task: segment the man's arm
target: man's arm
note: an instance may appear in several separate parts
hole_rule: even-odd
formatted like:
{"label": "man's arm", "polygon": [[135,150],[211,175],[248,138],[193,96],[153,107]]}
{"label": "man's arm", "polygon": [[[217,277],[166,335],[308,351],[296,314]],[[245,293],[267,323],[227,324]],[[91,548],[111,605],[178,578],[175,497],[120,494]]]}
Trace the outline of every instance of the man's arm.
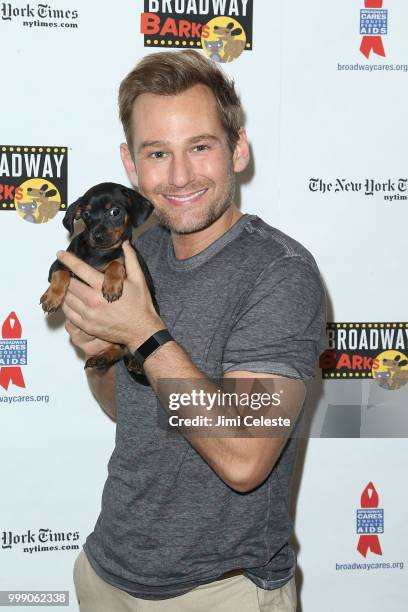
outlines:
{"label": "man's arm", "polygon": [[[249,491],[259,485],[268,475],[276,461],[292,428],[288,429],[285,434],[272,436],[268,431],[253,427],[249,435],[265,435],[265,438],[259,437],[250,438],[247,431],[229,426],[223,430],[219,427],[218,434],[224,432],[226,437],[211,437],[212,432],[206,437],[197,437],[194,433],[190,435],[182,428],[182,433],[202,457],[229,486],[241,492]],[[170,342],[150,357],[145,364],[145,372],[152,387],[170,416],[172,412],[168,407],[168,397],[163,386],[158,385],[160,379],[180,379],[187,381],[183,389],[184,393],[192,389],[191,380],[195,388],[199,387],[214,393],[216,388],[194,364],[182,348],[174,342]],[[92,368],[86,369],[87,379],[92,393],[104,411],[112,420],[116,421],[115,374],[115,366],[102,369]],[[280,378],[285,389],[285,404],[279,411],[290,417],[294,425],[304,399],[304,383],[267,374],[247,372],[230,372],[225,378],[267,379]],[[65,326],[74,345],[85,354],[85,359],[106,348],[106,342],[89,335],[67,320]],[[226,414],[223,407],[213,406],[211,414],[214,420]],[[208,416],[207,410],[203,407],[193,413]],[[191,413],[187,412],[186,416],[191,417]]]}
{"label": "man's arm", "polygon": [[[229,426],[223,429],[219,428],[217,433],[227,437],[212,437],[213,428],[206,437],[196,437],[194,430],[191,436],[186,429],[182,428],[181,432],[195,449],[227,485],[240,492],[250,491],[263,482],[270,472],[279,456],[292,427],[280,435],[273,436],[263,428],[254,428],[250,432]],[[173,414],[169,407],[169,397],[165,385],[160,385],[159,381],[169,379],[183,381],[183,392],[191,391],[193,387],[202,389],[210,393],[216,392],[216,387],[194,364],[181,346],[172,341],[163,346],[146,360],[144,370],[152,387],[169,416]],[[91,368],[86,370],[88,383],[94,396],[104,411],[112,420],[116,421],[115,374],[115,366],[103,369]],[[279,388],[285,387],[285,405],[278,411],[289,417],[294,425],[303,402],[305,386],[302,381],[273,376],[269,374],[246,372],[230,372],[225,378],[280,379]],[[104,349],[107,343],[86,333],[67,319],[65,326],[70,336],[72,343],[84,353],[85,359]],[[213,406],[211,416],[214,420],[226,414],[224,407]],[[203,405],[200,409],[195,409],[194,415],[209,416]],[[187,411],[185,416],[192,417],[191,412]],[[249,437],[253,433],[259,437]],[[171,385],[170,393],[175,387]]]}
{"label": "man's arm", "polygon": [[[290,419],[291,426],[279,430],[279,434],[274,435],[264,427],[247,430],[230,425],[217,431],[227,437],[214,437],[214,427],[209,427],[205,435],[205,427],[201,428],[201,434],[197,436],[197,428],[181,428],[183,435],[226,484],[238,492],[247,492],[257,487],[266,479],[280,455],[300,412],[306,392],[304,381],[264,373],[240,372],[236,371],[226,375],[225,378],[258,380],[263,378],[264,390],[275,388],[283,391],[281,404],[275,413],[283,414]],[[182,347],[174,342],[168,342],[151,355],[145,362],[144,371],[168,415],[174,414],[169,406],[169,395],[177,389],[181,393],[191,394],[193,388],[217,395],[217,387],[196,367]],[[191,406],[178,412],[182,415],[188,417],[199,415],[203,417],[210,415],[205,406],[195,407],[192,415]],[[225,406],[213,405],[210,413],[214,423],[219,416],[225,416]],[[233,406],[228,415],[238,416],[238,412]]]}
{"label": "man's arm", "polygon": [[[115,377],[115,366],[103,369],[91,368],[86,369],[87,378],[90,388],[94,396],[104,411],[112,420],[116,421]],[[86,333],[67,319],[65,323],[65,327],[74,346],[84,353],[85,360],[103,350],[109,344]]]}
{"label": "man's arm", "polygon": [[114,421],[116,421],[116,412],[117,410],[115,394],[115,365],[105,369],[89,368],[86,370],[87,378],[90,388],[94,396],[106,414]]}

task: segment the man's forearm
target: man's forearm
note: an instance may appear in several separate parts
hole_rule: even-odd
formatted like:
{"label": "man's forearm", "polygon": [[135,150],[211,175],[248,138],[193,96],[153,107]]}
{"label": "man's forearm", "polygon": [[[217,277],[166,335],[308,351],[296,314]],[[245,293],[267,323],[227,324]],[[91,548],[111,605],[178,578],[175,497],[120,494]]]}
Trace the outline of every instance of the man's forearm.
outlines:
{"label": "man's forearm", "polygon": [[[240,427],[232,425],[224,428],[217,428],[217,435],[196,435],[198,430],[179,428],[182,434],[226,483],[233,488],[243,492],[251,489],[251,483],[259,484],[266,477],[282,450],[287,432],[274,438],[262,439],[263,433],[258,431],[258,436],[254,438]],[[174,414],[169,406],[169,395],[175,391],[188,392],[194,388],[196,380],[199,388],[211,393],[216,392],[217,386],[196,367],[186,352],[176,342],[168,342],[147,359],[144,366],[145,373],[168,415]],[[303,393],[303,383],[299,381],[299,385],[296,389],[296,397],[292,397],[288,412],[286,406],[280,406],[281,411],[291,413],[296,416],[299,399]],[[214,405],[210,413],[215,421],[220,416],[225,415],[225,408]],[[194,409],[194,414],[204,417],[209,414],[204,406]],[[228,408],[229,416],[238,415],[236,407],[232,406]],[[187,412],[190,408],[179,410],[179,414],[183,413],[187,416],[193,416]],[[282,386],[280,381],[278,389]]]}
{"label": "man's forearm", "polygon": [[111,366],[109,369],[88,368],[86,371],[89,385],[93,394],[102,408],[109,417],[116,421],[116,409],[115,386],[115,366]]}

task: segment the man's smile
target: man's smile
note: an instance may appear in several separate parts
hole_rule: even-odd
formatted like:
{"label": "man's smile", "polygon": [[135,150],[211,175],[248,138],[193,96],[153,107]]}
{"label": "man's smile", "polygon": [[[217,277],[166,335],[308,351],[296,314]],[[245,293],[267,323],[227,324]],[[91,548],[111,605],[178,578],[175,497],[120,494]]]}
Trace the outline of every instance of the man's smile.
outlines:
{"label": "man's smile", "polygon": [[169,201],[172,205],[181,206],[195,203],[207,192],[207,187],[198,191],[183,195],[162,194],[165,199]]}

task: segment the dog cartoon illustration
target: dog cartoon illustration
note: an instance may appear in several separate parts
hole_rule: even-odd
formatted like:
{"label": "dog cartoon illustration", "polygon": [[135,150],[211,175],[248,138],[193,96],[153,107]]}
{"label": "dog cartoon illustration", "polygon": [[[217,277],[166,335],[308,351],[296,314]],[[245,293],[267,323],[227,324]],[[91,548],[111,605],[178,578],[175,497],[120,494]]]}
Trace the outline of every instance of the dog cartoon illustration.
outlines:
{"label": "dog cartoon illustration", "polygon": [[383,365],[386,369],[386,371],[376,373],[375,378],[381,387],[391,390],[395,390],[400,388],[408,382],[408,371],[401,369],[408,364],[408,359],[401,359],[401,355],[396,355],[393,360],[385,358],[383,360]]}
{"label": "dog cartoon illustration", "polygon": [[31,196],[33,201],[38,207],[38,218],[33,222],[40,223],[45,223],[54,217],[58,211],[61,204],[57,201],[52,201],[48,200],[58,194],[56,189],[49,189],[49,184],[45,183],[38,189],[34,189],[30,187],[27,188],[27,193]]}
{"label": "dog cartoon illustration", "polygon": [[240,40],[233,38],[243,33],[242,28],[234,28],[234,23],[231,22],[225,27],[214,25],[213,29],[215,34],[218,36],[218,40],[223,41],[224,45],[224,52],[221,62],[226,63],[232,61],[240,56],[245,47],[245,40]]}

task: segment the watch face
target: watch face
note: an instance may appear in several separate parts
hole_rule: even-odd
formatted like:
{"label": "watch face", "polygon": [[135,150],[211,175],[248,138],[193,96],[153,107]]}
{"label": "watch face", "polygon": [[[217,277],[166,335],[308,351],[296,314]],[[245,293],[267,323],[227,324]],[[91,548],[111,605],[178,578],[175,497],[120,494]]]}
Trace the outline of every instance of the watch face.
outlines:
{"label": "watch face", "polygon": [[142,359],[142,363],[146,360],[148,356],[154,352],[162,343],[153,335],[145,341],[134,353],[137,360],[140,354]]}
{"label": "watch face", "polygon": [[129,353],[124,356],[124,362],[129,372],[144,375],[143,370],[143,365],[145,361],[151,354],[168,341],[173,339],[167,329],[163,329],[154,334],[135,350],[133,354]]}

